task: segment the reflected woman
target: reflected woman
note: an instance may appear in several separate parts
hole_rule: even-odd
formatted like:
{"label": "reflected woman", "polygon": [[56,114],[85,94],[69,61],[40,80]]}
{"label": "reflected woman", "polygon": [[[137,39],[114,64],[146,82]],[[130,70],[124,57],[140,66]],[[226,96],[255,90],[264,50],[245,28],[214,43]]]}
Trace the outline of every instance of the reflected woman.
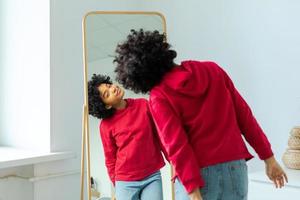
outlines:
{"label": "reflected woman", "polygon": [[238,199],[243,200],[247,199],[248,182],[246,161],[254,157],[248,151],[243,138],[253,147],[258,155],[265,163],[267,176],[272,180],[277,187],[282,187],[287,178],[285,173],[275,159],[269,141],[253,115],[250,108],[235,87],[230,78],[224,70],[214,62],[204,61],[184,61],[176,65],[173,60],[176,56],[176,52],[170,49],[170,45],[166,41],[165,35],[161,34],[157,31],[150,32],[141,30],[137,31],[132,30],[125,41],[117,46],[115,61],[117,65],[115,70],[118,82],[126,88],[138,93],[150,93],[149,101],[150,109],[157,127],[161,142],[165,148],[169,159],[175,170],[176,175],[175,184],[175,194],[176,200],[194,199],[215,200],[219,199],[226,200]]}
{"label": "reflected woman", "polygon": [[156,128],[149,110],[148,101],[145,99],[123,99],[124,94],[124,90],[110,81],[110,77],[101,75],[94,74],[88,84],[88,92],[89,114],[99,119],[103,119],[100,123],[100,134],[105,156],[105,162],[109,176],[115,188],[117,200],[163,200],[162,183],[160,170],[165,164],[160,150],[160,146],[158,141]]}

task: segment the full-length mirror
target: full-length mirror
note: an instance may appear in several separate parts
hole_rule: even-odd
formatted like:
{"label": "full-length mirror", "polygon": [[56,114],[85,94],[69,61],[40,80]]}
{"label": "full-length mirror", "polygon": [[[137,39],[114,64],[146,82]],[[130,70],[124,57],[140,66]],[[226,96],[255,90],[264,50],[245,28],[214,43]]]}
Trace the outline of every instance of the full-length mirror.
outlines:
{"label": "full-length mirror", "polygon": [[[151,31],[156,30],[160,32],[166,32],[166,23],[164,18],[160,13],[152,12],[90,12],[85,17],[83,21],[83,38],[85,65],[85,87],[87,88],[87,81],[90,80],[93,74],[109,75],[114,83],[115,81],[114,69],[115,67],[113,62],[116,46],[129,34],[131,29],[142,29]],[[87,172],[87,180],[90,180],[88,194],[88,199],[102,199],[114,199],[114,188],[110,180],[105,164],[104,150],[99,132],[99,128],[100,120],[92,116],[85,112],[86,120],[87,121],[83,122],[85,127],[84,136],[86,148]],[[172,185],[170,181],[171,177],[171,172],[170,167],[167,163],[164,168],[161,169],[163,183],[164,199],[172,199]],[[148,95],[138,95],[129,90],[125,90],[124,98],[148,98]],[[87,102],[88,94],[85,88],[85,105]]]}

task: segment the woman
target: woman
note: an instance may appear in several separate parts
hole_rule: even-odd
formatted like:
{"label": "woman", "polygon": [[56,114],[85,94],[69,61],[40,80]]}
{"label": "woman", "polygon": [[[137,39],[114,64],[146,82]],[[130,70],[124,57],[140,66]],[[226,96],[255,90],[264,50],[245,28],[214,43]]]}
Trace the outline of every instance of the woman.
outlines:
{"label": "woman", "polygon": [[115,61],[117,65],[115,70],[117,79],[126,89],[130,89],[137,93],[150,93],[150,109],[159,132],[160,139],[176,172],[176,199],[205,199],[212,200],[217,199],[228,200],[237,199],[242,200],[247,198],[248,182],[246,161],[254,157],[248,151],[242,137],[253,147],[260,158],[266,165],[266,173],[277,187],[282,187],[287,178],[285,173],[275,159],[269,141],[253,115],[249,107],[234,86],[226,72],[214,62],[192,61],[183,61],[179,65],[174,63],[176,52],[170,49],[170,45],[166,41],[165,36],[157,31],[147,32],[141,30],[137,31],[132,30],[125,41],[117,46]]}
{"label": "woman", "polygon": [[114,84],[110,81],[110,77],[99,74],[94,74],[88,83],[89,109],[89,114],[101,120],[99,124],[101,140],[103,146],[105,158],[105,163],[111,181],[115,187],[116,195],[117,200],[163,200],[162,183],[160,170],[165,164],[161,153],[161,149],[157,137],[157,132],[149,110],[148,101],[142,98],[134,99],[123,99],[125,92],[121,87]]}

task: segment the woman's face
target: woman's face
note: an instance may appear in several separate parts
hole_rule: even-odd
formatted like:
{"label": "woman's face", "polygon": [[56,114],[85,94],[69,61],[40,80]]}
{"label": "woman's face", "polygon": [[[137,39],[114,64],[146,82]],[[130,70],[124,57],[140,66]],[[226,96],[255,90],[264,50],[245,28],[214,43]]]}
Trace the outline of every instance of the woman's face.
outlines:
{"label": "woman's face", "polygon": [[124,90],[118,86],[113,84],[109,84],[103,83],[98,88],[99,93],[100,91],[100,96],[102,100],[106,105],[106,106],[108,109],[115,106],[113,105],[115,105],[119,104],[123,98],[124,94]]}

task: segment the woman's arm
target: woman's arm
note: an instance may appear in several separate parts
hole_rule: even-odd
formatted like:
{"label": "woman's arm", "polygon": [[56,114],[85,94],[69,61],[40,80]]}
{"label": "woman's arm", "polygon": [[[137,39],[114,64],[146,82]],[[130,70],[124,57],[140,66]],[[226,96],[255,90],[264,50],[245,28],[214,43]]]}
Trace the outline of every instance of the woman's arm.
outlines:
{"label": "woman's arm", "polygon": [[115,143],[115,141],[112,137],[111,133],[101,125],[100,126],[100,134],[104,151],[105,159],[105,165],[106,165],[109,176],[113,184],[114,186],[115,184],[115,171],[116,157],[117,147]]}
{"label": "woman's arm", "polygon": [[200,169],[193,151],[188,141],[187,134],[183,128],[180,120],[167,101],[158,98],[154,99],[150,98],[149,105],[150,103],[150,109],[155,123],[157,127],[159,137],[162,144],[172,165],[173,165],[180,181],[181,181],[185,188],[188,193],[190,193],[194,190],[203,186],[204,182],[201,177],[200,173]]}
{"label": "woman's arm", "polygon": [[252,113],[251,109],[247,103],[235,87],[231,79],[223,69],[219,67],[223,74],[224,80],[227,88],[230,93],[234,107],[238,124],[241,131],[247,141],[254,149],[259,156],[262,161],[273,156],[273,154],[270,143],[259,124]]}

